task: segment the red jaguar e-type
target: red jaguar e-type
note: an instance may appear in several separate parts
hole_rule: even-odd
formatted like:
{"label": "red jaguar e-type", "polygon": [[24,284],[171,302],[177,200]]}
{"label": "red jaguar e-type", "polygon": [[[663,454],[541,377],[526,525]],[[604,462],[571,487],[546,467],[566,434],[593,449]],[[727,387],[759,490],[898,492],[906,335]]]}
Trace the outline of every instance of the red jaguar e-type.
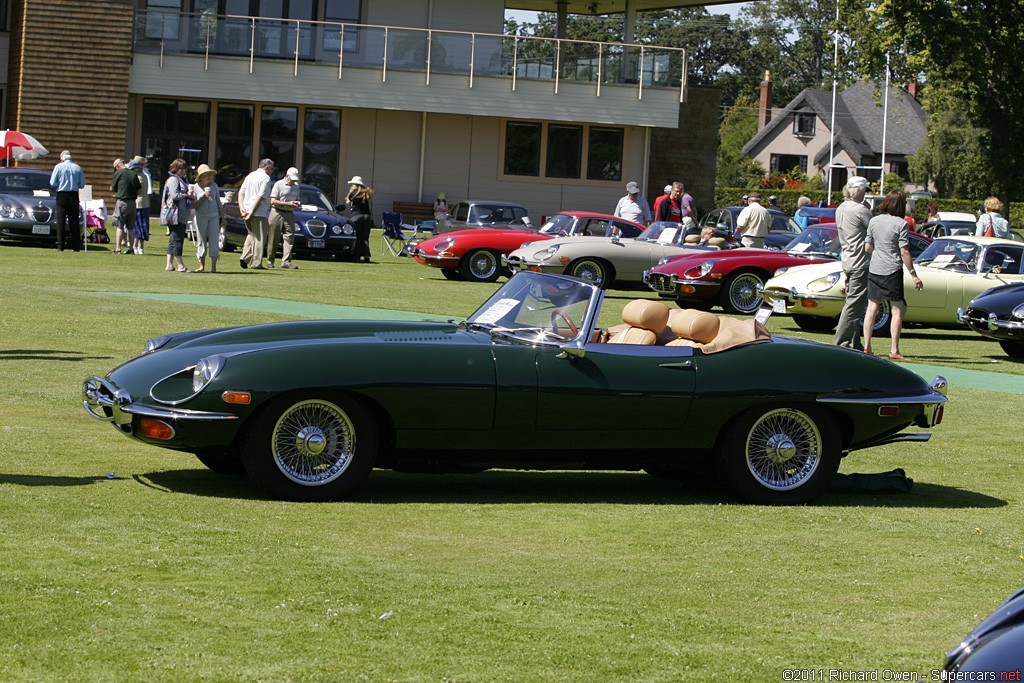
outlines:
{"label": "red jaguar e-type", "polygon": [[620,237],[637,237],[644,229],[643,225],[602,213],[579,211],[566,211],[554,215],[537,230],[517,230],[471,229],[446,233],[420,242],[409,249],[409,253],[420,263],[440,269],[446,278],[490,283],[507,272],[500,259],[525,244],[571,235],[610,236],[615,230]]}

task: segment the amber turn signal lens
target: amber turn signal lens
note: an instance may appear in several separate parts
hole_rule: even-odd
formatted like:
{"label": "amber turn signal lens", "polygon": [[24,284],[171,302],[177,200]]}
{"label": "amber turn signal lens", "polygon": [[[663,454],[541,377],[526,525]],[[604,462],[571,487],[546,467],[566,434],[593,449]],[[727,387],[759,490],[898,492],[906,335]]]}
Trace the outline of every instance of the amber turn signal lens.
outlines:
{"label": "amber turn signal lens", "polygon": [[152,418],[142,418],[140,422],[141,433],[145,436],[150,438],[162,440],[170,440],[174,435],[174,429],[166,423]]}
{"label": "amber turn signal lens", "polygon": [[234,404],[241,404],[246,405],[251,402],[251,394],[247,392],[231,391],[225,391],[222,395],[222,399],[225,403]]}

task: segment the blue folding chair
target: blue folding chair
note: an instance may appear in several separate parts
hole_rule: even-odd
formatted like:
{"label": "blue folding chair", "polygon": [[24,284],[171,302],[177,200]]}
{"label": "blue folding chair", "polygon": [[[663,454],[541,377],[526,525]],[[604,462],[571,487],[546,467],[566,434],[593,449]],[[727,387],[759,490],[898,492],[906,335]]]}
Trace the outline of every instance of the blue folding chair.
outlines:
{"label": "blue folding chair", "polygon": [[402,230],[401,221],[401,213],[395,212],[385,212],[382,216],[382,240],[381,257],[388,251],[394,256],[407,256],[407,247],[406,243],[408,238]]}

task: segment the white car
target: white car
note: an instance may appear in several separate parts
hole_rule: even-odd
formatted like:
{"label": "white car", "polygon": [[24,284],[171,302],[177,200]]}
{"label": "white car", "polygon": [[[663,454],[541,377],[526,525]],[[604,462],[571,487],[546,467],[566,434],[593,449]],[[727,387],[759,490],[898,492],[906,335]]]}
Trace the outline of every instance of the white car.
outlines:
{"label": "white car", "polygon": [[[996,285],[1024,282],[1024,244],[1001,238],[955,236],[936,239],[915,261],[915,268],[924,285],[921,291],[916,290],[910,274],[904,271],[904,291],[907,304],[905,322],[936,326],[958,327],[957,309],[966,307],[973,298]],[[780,270],[764,285],[764,296],[770,303],[783,302],[787,311],[802,329],[823,331],[834,328],[845,302],[846,282],[840,262],[825,263]],[[888,331],[889,313],[888,305],[884,304],[875,325],[877,332]]]}
{"label": "white car", "polygon": [[655,266],[664,258],[688,253],[717,252],[718,248],[687,243],[684,224],[665,222],[654,222],[636,238],[573,236],[526,244],[512,252],[507,259],[508,266],[515,272],[524,270],[570,275],[596,283],[605,289],[615,281],[641,283],[645,272]]}

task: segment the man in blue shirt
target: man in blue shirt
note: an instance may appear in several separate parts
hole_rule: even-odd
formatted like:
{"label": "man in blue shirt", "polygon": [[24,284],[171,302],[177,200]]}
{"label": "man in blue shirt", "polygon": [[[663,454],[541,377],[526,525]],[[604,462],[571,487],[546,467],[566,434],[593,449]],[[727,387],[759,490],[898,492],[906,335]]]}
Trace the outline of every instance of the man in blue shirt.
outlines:
{"label": "man in blue shirt", "polygon": [[55,165],[51,175],[50,184],[56,191],[56,209],[58,250],[63,251],[66,245],[72,247],[76,252],[80,250],[82,242],[80,219],[79,190],[85,187],[85,178],[81,167],[72,161],[70,150],[65,150],[60,153],[61,162]]}

